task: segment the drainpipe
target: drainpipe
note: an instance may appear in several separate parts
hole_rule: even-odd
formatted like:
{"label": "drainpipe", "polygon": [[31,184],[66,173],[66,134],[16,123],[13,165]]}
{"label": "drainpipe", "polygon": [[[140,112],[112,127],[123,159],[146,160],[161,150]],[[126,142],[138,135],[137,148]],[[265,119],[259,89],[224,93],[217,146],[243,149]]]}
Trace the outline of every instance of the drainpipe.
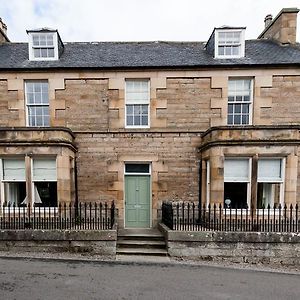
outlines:
{"label": "drainpipe", "polygon": [[[199,163],[199,177],[198,182],[199,186],[198,193],[198,207],[199,213],[201,212],[202,204],[202,156],[200,156]],[[200,220],[200,216],[199,214],[199,218]]]}
{"label": "drainpipe", "polygon": [[77,207],[79,203],[78,202],[78,183],[77,168],[77,157],[75,154],[74,163],[74,169],[75,175],[74,173],[75,189],[75,207]]}

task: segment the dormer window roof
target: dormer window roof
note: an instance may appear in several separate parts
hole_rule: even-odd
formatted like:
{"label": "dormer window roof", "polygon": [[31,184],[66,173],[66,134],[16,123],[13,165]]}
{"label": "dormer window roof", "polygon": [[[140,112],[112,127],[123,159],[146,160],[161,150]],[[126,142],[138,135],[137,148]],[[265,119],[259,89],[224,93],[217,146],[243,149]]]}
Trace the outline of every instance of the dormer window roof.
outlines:
{"label": "dormer window roof", "polygon": [[63,49],[63,44],[61,40],[57,30],[46,28],[40,28],[42,29],[28,30],[27,32],[29,39],[29,60],[37,60],[41,61],[50,60],[58,60],[61,53]]}
{"label": "dormer window roof", "polygon": [[236,58],[240,58],[245,56],[245,27],[235,27],[224,26],[217,28],[215,28],[207,44],[206,48],[213,54],[215,58],[222,59]]}

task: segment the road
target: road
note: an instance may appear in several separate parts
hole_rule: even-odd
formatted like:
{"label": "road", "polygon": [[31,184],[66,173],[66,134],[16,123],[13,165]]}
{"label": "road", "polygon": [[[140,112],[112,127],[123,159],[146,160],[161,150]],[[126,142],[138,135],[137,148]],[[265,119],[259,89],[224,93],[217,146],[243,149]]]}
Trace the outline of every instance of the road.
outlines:
{"label": "road", "polygon": [[80,262],[10,259],[0,258],[0,299],[44,300],[65,299],[69,300],[74,299],[177,299],[251,299],[259,300],[264,299],[280,300],[299,299],[300,291],[300,275],[286,274],[267,272],[196,265],[168,264],[139,264],[111,262]]}

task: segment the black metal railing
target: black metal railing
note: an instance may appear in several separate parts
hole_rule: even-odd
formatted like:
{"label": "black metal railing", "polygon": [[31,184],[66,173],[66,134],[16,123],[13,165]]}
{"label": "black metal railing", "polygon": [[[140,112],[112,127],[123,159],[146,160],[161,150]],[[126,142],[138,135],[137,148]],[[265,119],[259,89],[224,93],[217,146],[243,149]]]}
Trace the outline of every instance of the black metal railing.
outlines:
{"label": "black metal railing", "polygon": [[263,209],[247,208],[227,208],[220,205],[211,205],[200,207],[196,204],[183,202],[182,203],[164,202],[162,205],[162,222],[172,230],[193,231],[243,231],[266,232],[300,232],[300,226],[299,209],[298,205],[287,205],[262,208]]}
{"label": "black metal railing", "polygon": [[78,205],[72,204],[61,203],[56,207],[25,206],[21,207],[11,206],[0,206],[0,230],[7,229],[18,230],[23,229],[70,230],[101,230],[112,229],[115,222],[115,214],[116,210],[114,202],[110,204],[104,203],[79,203]]}

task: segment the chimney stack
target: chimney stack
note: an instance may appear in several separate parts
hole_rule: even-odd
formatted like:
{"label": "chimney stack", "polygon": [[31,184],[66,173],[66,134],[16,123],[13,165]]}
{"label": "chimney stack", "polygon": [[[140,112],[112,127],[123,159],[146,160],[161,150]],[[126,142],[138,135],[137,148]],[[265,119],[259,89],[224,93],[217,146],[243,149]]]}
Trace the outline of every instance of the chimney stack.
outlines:
{"label": "chimney stack", "polygon": [[272,21],[272,16],[268,14],[265,18],[265,28],[261,34],[259,35],[258,39],[269,39],[274,40],[282,44],[296,44],[297,14],[300,10],[296,8],[283,8],[276,17]]}
{"label": "chimney stack", "polygon": [[265,21],[265,28],[267,28],[272,22],[273,17],[271,16],[273,15],[269,14],[265,17],[264,23]]}
{"label": "chimney stack", "polygon": [[0,43],[10,42],[10,41],[7,36],[7,27],[5,23],[3,22],[1,18],[0,19]]}

